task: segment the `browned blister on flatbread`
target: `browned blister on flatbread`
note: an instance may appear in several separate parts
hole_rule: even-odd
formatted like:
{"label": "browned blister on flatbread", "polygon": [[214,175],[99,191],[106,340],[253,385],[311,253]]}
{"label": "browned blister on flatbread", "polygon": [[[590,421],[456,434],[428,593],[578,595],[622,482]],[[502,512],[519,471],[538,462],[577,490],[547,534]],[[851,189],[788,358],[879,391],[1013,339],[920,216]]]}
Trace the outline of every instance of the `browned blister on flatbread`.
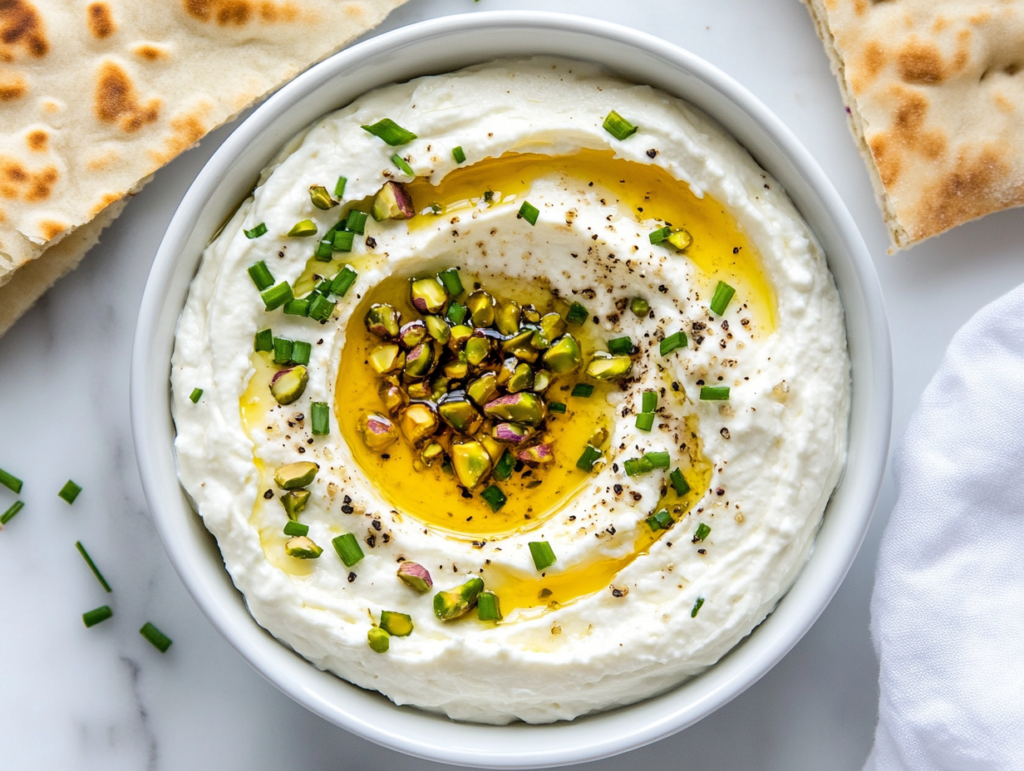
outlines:
{"label": "browned blister on flatbread", "polygon": [[1024,0],[804,0],[810,9],[847,102],[852,130],[865,158],[895,246],[906,247],[968,221],[1002,209],[1024,205]]}
{"label": "browned blister on flatbread", "polygon": [[52,258],[46,253],[78,229],[95,221],[104,223],[158,169],[214,129],[303,70],[377,24],[402,0],[51,0],[0,0],[0,333],[62,274],[73,267],[101,230],[95,224]]}

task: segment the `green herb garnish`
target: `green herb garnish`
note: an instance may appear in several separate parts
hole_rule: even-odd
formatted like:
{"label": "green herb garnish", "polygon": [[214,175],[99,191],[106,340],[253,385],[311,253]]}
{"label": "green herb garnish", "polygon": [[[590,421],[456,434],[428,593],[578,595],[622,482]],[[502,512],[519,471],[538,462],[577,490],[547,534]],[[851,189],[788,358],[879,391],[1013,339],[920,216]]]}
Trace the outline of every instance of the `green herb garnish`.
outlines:
{"label": "green herb garnish", "polygon": [[256,333],[254,340],[254,350],[257,352],[269,351],[273,350],[273,334],[271,329],[264,329]]}
{"label": "green herb garnish", "polygon": [[633,353],[634,349],[634,344],[631,338],[627,337],[620,337],[608,341],[607,346],[610,353],[618,355],[627,355]]}
{"label": "green herb garnish", "polygon": [[735,289],[725,282],[719,281],[716,287],[710,306],[712,313],[719,316],[723,315],[728,305],[735,293]]}
{"label": "green herb garnish", "polygon": [[466,156],[461,146],[456,146],[452,151],[452,156],[456,163],[460,164],[466,162]]}
{"label": "green herb garnish", "polygon": [[592,396],[595,387],[593,385],[581,383],[577,383],[573,388],[570,395],[573,397],[582,398],[588,398]]}
{"label": "green herb garnish", "polygon": [[690,492],[691,488],[679,468],[677,468],[670,473],[670,482],[677,495],[681,497]]}
{"label": "green herb garnish", "polygon": [[391,155],[391,160],[406,176],[414,177],[415,173],[411,167],[398,153]]}
{"label": "green herb garnish", "polygon": [[720,401],[729,400],[730,396],[730,388],[726,386],[701,386],[700,399],[708,401]]}
{"label": "green herb garnish", "polygon": [[109,606],[104,605],[83,614],[82,617],[84,624],[88,629],[114,616],[112,610]]}
{"label": "green herb garnish", "polygon": [[[57,495],[71,506],[83,488],[71,480],[68,480]],[[199,397],[194,397],[193,402],[197,402]],[[202,390],[196,389],[201,397]],[[192,395],[195,396],[195,390]]]}
{"label": "green herb garnish", "polygon": [[493,512],[497,512],[504,506],[507,501],[507,497],[497,486],[492,484],[482,491],[480,495],[489,505]]}
{"label": "green herb garnish", "polygon": [[261,292],[261,296],[264,302],[267,311],[272,311],[282,306],[286,303],[294,298],[291,286],[285,281],[282,282],[271,288]]}
{"label": "green herb garnish", "polygon": [[696,530],[693,538],[693,542],[696,543],[703,541],[711,533],[711,528],[704,523],[700,523]]}
{"label": "green herb garnish", "polygon": [[638,128],[613,110],[606,117],[603,124],[603,128],[617,139],[621,141],[627,138],[637,132]]}
{"label": "green herb garnish", "polygon": [[603,454],[601,450],[588,443],[576,464],[577,468],[587,472],[592,471],[594,466]]}
{"label": "green herb garnish", "polygon": [[80,541],[78,541],[74,544],[101,585],[107,593],[112,593],[112,589]]}
{"label": "green herb garnish", "polygon": [[262,291],[273,285],[274,279],[264,261],[259,261],[249,267],[247,271],[259,291]]}
{"label": "green herb garnish", "polygon": [[292,344],[291,361],[296,364],[305,366],[309,363],[312,347],[310,343],[302,341],[294,341]]}
{"label": "green herb garnish", "polygon": [[527,220],[532,226],[535,226],[539,215],[539,210],[527,201],[524,201],[518,212],[517,217]]}
{"label": "green herb garnish", "polygon": [[356,539],[355,535],[349,533],[334,538],[332,542],[339,556],[346,567],[352,567],[364,558],[364,554]]}
{"label": "green herb garnish", "polygon": [[317,435],[326,435],[330,433],[330,409],[327,402],[313,402],[311,408],[312,434]]}
{"label": "green herb garnish", "polygon": [[362,128],[369,133],[381,139],[390,146],[398,146],[409,143],[417,138],[416,134],[401,127],[389,118],[385,118],[372,125],[363,125]]}
{"label": "green herb garnish", "polygon": [[261,222],[253,228],[249,230],[243,230],[245,236],[250,239],[255,239],[267,233],[268,231],[266,224]]}
{"label": "green herb garnish", "polygon": [[695,618],[705,601],[703,597],[698,597],[691,612],[691,618]]}
{"label": "green herb garnish", "polygon": [[0,483],[14,492],[18,495],[21,491],[23,484],[22,480],[21,480],[0,468]]}
{"label": "green herb garnish", "polygon": [[654,413],[641,413],[636,416],[635,423],[637,429],[644,431],[651,431],[655,417]]}
{"label": "green herb garnish", "polygon": [[0,517],[0,526],[5,525],[24,508],[25,504],[21,501],[15,501]]}
{"label": "green herb garnish", "polygon": [[540,542],[529,542],[528,545],[536,567],[538,571],[542,571],[554,564],[556,561],[556,557],[550,544],[544,540]]}
{"label": "green herb garnish", "polygon": [[573,302],[570,307],[565,317],[567,323],[575,325],[579,325],[583,323],[587,320],[589,313],[585,306],[577,302]]}
{"label": "green herb garnish", "polygon": [[172,644],[172,640],[165,635],[150,622],[146,622],[140,630],[140,634],[162,653],[165,653]]}
{"label": "green herb garnish", "polygon": [[660,355],[664,356],[680,348],[686,348],[688,341],[685,332],[680,331],[661,339],[659,346],[659,351]]}

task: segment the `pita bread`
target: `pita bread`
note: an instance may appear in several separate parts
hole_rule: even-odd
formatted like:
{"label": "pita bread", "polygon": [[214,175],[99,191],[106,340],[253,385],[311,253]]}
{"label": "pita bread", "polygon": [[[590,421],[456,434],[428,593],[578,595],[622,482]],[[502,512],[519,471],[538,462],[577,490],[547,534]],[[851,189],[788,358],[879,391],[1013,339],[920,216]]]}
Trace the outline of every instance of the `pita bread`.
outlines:
{"label": "pita bread", "polygon": [[851,128],[869,168],[879,202],[896,248],[907,247],[965,222],[999,210],[1024,205],[1024,0],[806,0],[848,105]]}
{"label": "pita bread", "polygon": [[[209,132],[314,63],[380,22],[405,0],[79,0],[0,0],[0,334],[61,275],[72,268],[133,193],[156,171]],[[91,222],[92,227],[73,241],[68,237]],[[34,270],[18,280],[30,264]]]}

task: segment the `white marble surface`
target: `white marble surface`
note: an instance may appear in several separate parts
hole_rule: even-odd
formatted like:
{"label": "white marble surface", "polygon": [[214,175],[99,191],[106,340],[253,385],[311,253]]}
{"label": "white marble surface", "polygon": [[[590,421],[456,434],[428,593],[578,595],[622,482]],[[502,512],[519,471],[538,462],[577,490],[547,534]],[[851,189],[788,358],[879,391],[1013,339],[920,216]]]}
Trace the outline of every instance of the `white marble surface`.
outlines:
{"label": "white marble surface", "polygon": [[[170,566],[147,513],[135,465],[128,416],[128,371],[134,324],[152,255],[188,183],[231,128],[226,127],[165,169],[128,207],[77,271],[61,283],[0,342],[0,465],[25,478],[25,508],[0,536],[0,767],[7,769],[189,769],[193,768],[298,769],[443,769],[376,747],[308,713],[266,683],[220,638],[189,598]],[[816,156],[852,210],[875,259],[889,306],[894,345],[896,382],[894,435],[898,438],[954,331],[975,311],[1024,279],[1024,215],[1019,211],[996,215],[897,256],[886,255],[887,240],[865,171],[847,132],[843,106],[807,13],[796,0],[414,0],[390,18],[382,31],[434,16],[492,9],[555,10],[600,17],[662,36],[703,56],[745,84],[785,121]],[[846,582],[812,631],[771,673],[736,700],[696,726],[656,745],[588,766],[595,771],[634,767],[649,769],[858,769],[870,747],[876,714],[877,667],[869,639],[869,600],[878,544],[895,495],[887,479],[870,533]],[[73,547],[81,538],[114,586],[114,594],[105,595]],[[163,656],[136,633],[150,619],[176,641]],[[112,620],[86,631],[80,613],[109,601],[116,613]],[[55,496],[69,476],[85,487],[72,508]],[[0,512],[16,498],[0,487]]]}

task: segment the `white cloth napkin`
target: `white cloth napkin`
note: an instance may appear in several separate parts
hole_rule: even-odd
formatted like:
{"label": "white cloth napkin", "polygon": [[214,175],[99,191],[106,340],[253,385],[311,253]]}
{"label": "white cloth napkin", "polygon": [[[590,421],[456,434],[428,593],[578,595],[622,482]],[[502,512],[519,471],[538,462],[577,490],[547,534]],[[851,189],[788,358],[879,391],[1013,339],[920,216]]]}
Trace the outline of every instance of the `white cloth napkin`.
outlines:
{"label": "white cloth napkin", "polygon": [[893,465],[899,499],[884,533],[872,603],[872,635],[881,666],[879,716],[874,748],[864,771],[995,771],[1024,769],[1024,287],[1020,287],[980,311],[954,338],[936,376],[926,390]]}

